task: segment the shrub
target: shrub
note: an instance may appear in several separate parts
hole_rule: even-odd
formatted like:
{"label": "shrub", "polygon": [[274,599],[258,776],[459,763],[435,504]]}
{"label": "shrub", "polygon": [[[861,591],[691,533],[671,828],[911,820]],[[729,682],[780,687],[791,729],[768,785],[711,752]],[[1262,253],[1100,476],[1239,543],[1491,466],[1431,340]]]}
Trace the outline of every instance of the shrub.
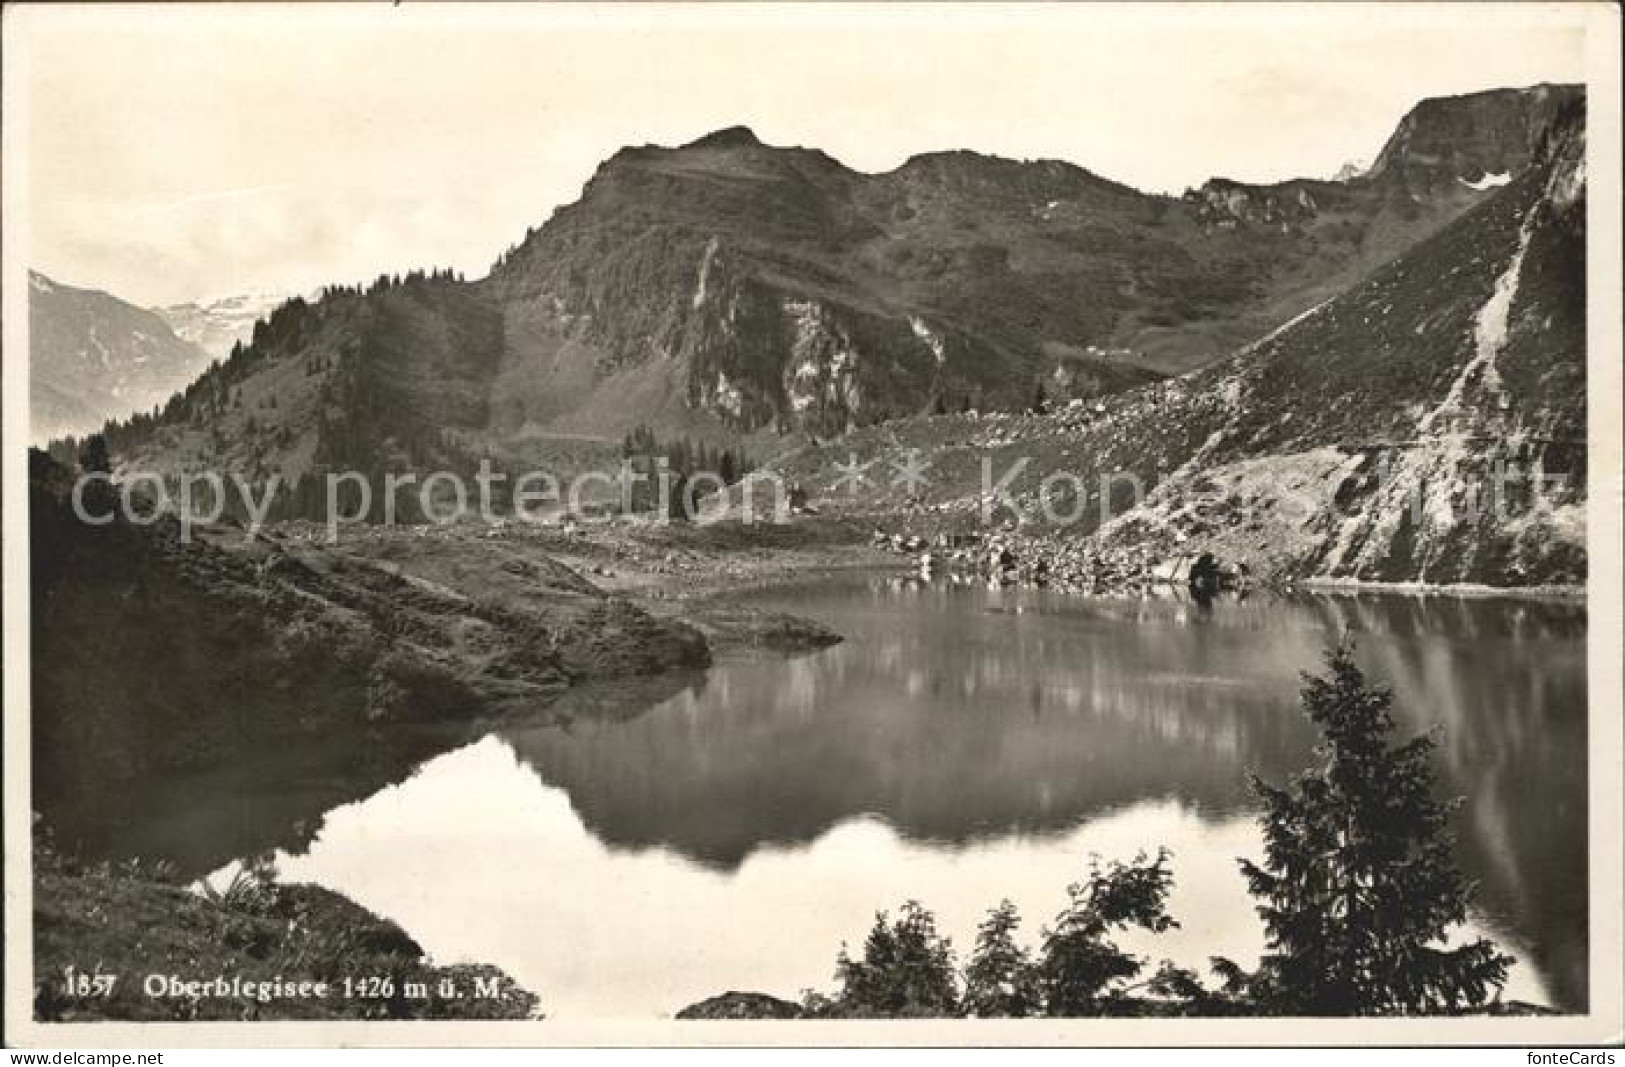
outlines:
{"label": "shrub", "polygon": [[1140,974],[1145,961],[1120,949],[1109,936],[1135,926],[1157,934],[1179,925],[1165,910],[1166,897],[1173,880],[1165,848],[1151,861],[1143,853],[1128,865],[1115,861],[1105,866],[1093,860],[1086,881],[1068,887],[1069,903],[1057,918],[1054,928],[1044,932],[1038,975],[1047,1015],[1078,1016],[1106,1014],[1129,990],[1128,982]]}
{"label": "shrub", "polygon": [[958,1002],[954,960],[950,942],[938,934],[932,913],[913,900],[902,905],[899,918],[892,923],[884,912],[878,913],[865,943],[862,959],[851,959],[843,946],[837,962],[837,978],[841,986],[833,1002],[834,1014],[861,1017],[937,1017],[957,1014]]}

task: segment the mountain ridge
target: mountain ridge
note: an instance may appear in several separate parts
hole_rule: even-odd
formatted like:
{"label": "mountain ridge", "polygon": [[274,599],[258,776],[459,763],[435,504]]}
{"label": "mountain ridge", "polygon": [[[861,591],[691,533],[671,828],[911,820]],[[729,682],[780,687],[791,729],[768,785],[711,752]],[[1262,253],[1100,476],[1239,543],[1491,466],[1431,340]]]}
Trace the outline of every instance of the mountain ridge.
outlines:
{"label": "mountain ridge", "polygon": [[[1463,125],[1477,149],[1397,167],[1409,144],[1432,145],[1435,107],[1379,172],[1345,180],[1299,179],[1262,187],[1217,178],[1178,197],[1143,194],[1064,161],[1013,162],[966,151],[922,154],[878,176],[853,171],[816,149],[769,147],[745,127],[726,127],[676,148],[625,147],[599,165],[576,201],[558,208],[475,282],[421,271],[282,305],[239,357],[194,383],[157,418],[111,428],[110,441],[125,462],[170,470],[223,461],[289,477],[339,466],[377,472],[445,465],[464,470],[482,456],[508,466],[555,462],[564,441],[587,463],[616,457],[618,438],[645,424],[662,437],[754,442],[760,454],[791,432],[817,440],[934,410],[1024,410],[1040,391],[1050,403],[1106,398],[1233,351],[1330,299],[1499,193],[1470,185],[1481,165],[1513,165],[1527,146],[1481,151],[1497,130],[1522,131],[1580,90],[1550,87],[1479,95]],[[1512,119],[1479,122],[1486,105],[1520,112]],[[1476,173],[1435,181],[1457,164]]]}
{"label": "mountain ridge", "polygon": [[[728,291],[730,313],[752,317],[756,348],[794,347],[774,334],[799,313],[773,304],[817,302],[826,320],[847,328],[813,340],[814,348],[882,349],[890,368],[913,380],[906,393],[919,407],[937,389],[978,406],[1008,407],[1026,400],[1036,380],[1056,369],[1055,354],[1099,349],[1130,353],[1141,372],[1177,370],[1217,355],[1315,302],[1473,203],[1483,191],[1453,185],[1437,190],[1437,211],[1378,179],[1340,184],[1299,179],[1272,187],[1217,180],[1176,200],[1144,194],[1062,161],[1019,162],[967,151],[925,153],[881,174],[856,173],[814,149],[765,147],[755,135],[732,127],[673,149],[647,146],[618,153],[597,170],[580,197],[531,234],[493,269],[490,284],[559,302],[567,315],[622,320],[592,323],[576,338],[595,347],[609,370],[640,362],[648,350],[681,357],[695,318],[680,309],[681,275],[694,279],[719,263],[734,267],[742,285]],[[713,408],[736,393],[756,423],[783,415],[795,389],[728,355],[721,331],[699,325],[707,350],[690,375],[690,405]],[[849,414],[860,423],[907,413],[893,408],[845,411],[851,383],[826,362],[775,369],[823,384],[823,395],[800,398],[800,408],[824,414],[820,432],[838,432]],[[967,353],[935,373],[911,347],[905,322],[916,318]],[[1270,287],[1283,246],[1304,277],[1286,280],[1284,304],[1249,290]],[[659,308],[627,289],[658,284]],[[652,257],[635,246],[656,233],[666,242]],[[616,212],[635,217],[636,233],[615,231]],[[991,359],[1003,373],[993,382],[977,371]],[[1190,230],[1167,240],[1169,216]],[[1515,91],[1493,98],[1506,107],[1525,98]],[[1277,227],[1287,240],[1271,243],[1260,235]],[[1350,247],[1319,248],[1328,233]]]}
{"label": "mountain ridge", "polygon": [[[1278,578],[1336,583],[1577,588],[1585,579],[1586,412],[1584,108],[1578,100],[1559,113],[1524,170],[1470,211],[1355,285],[1209,367],[1182,377],[1048,415],[910,420],[780,456],[769,466],[810,488],[820,507],[885,511],[888,489],[879,484],[847,501],[827,479],[833,461],[896,464],[911,451],[931,455],[936,479],[909,508],[943,528],[978,527],[986,492],[977,459],[989,458],[996,477],[1012,471],[999,508],[1032,558],[1056,561],[1051,573],[1089,589],[1105,567],[1136,567],[1205,550]],[[1071,474],[1085,497],[1062,481],[1050,507],[1068,521],[1047,520],[1042,506],[1045,479]],[[1135,497],[1119,479],[1129,474],[1147,491]]]}

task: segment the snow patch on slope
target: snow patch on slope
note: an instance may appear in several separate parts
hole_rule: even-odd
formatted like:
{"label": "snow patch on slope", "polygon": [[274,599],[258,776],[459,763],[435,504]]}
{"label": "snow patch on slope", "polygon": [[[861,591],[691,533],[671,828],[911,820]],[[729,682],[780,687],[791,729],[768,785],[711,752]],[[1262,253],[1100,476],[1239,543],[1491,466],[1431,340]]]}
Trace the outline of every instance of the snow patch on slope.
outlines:
{"label": "snow patch on slope", "polygon": [[912,315],[909,320],[911,329],[915,336],[930,349],[935,359],[937,366],[942,366],[945,361],[945,348],[943,339],[925,323],[923,319]]}
{"label": "snow patch on slope", "polygon": [[693,295],[691,303],[692,308],[697,310],[703,305],[706,299],[712,266],[720,246],[719,238],[713,235],[708,241],[703,252],[699,269],[696,289]]}
{"label": "snow patch on slope", "polygon": [[1483,191],[1504,186],[1510,183],[1512,176],[1510,172],[1494,173],[1487,172],[1478,179],[1471,181],[1464,178],[1457,178],[1462,184],[1476,191]]}
{"label": "snow patch on slope", "polygon": [[1505,346],[1511,310],[1518,288],[1524,259],[1534,232],[1533,222],[1538,212],[1531,208],[1520,227],[1518,244],[1506,268],[1496,280],[1490,296],[1476,316],[1474,334],[1475,349],[1473,358],[1462,368],[1443,401],[1423,419],[1418,428],[1422,434],[1450,428],[1456,421],[1471,414],[1467,401],[1467,390],[1476,383],[1497,408],[1504,410],[1509,405],[1496,364],[1496,358]]}

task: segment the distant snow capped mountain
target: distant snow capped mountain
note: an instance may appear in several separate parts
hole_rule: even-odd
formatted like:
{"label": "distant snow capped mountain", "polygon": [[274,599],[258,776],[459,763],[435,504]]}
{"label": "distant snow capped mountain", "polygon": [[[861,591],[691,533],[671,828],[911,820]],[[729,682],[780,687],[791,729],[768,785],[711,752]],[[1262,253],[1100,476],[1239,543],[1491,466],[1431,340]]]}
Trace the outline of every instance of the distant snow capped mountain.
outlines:
{"label": "distant snow capped mountain", "polygon": [[[175,334],[219,359],[225,357],[236,343],[248,344],[255,323],[268,317],[272,311],[296,294],[278,291],[265,290],[222,297],[201,303],[193,302],[154,308],[154,312],[166,321]],[[310,299],[314,294],[304,294]]]}
{"label": "distant snow capped mountain", "polygon": [[1334,174],[1332,180],[1338,182],[1346,182],[1363,176],[1369,168],[1369,164],[1363,161],[1351,160],[1345,162]]}
{"label": "distant snow capped mountain", "polygon": [[36,440],[97,430],[109,419],[151,409],[197,376],[210,361],[207,352],[177,336],[160,316],[100,291],[71,287],[32,270],[29,275],[30,380],[31,436]]}

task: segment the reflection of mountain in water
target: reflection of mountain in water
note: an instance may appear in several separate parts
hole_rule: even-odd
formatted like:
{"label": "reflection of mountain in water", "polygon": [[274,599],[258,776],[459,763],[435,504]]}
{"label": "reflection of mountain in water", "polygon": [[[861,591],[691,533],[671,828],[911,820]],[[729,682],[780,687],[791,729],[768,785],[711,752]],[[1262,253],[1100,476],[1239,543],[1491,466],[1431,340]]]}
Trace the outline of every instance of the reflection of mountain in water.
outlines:
{"label": "reflection of mountain in water", "polygon": [[[474,722],[439,725],[398,723],[262,750],[253,762],[236,761],[206,771],[151,776],[123,788],[120,805],[55,801],[49,809],[49,824],[60,848],[89,859],[164,858],[173,863],[182,877],[199,877],[245,856],[274,848],[301,855],[321,830],[326,812],[362,800],[413,776],[423,763],[482,736],[486,727]],[[678,672],[639,678],[622,685],[578,689],[538,711],[538,719],[568,731],[579,717],[601,724],[632,718],[704,679],[703,672]]]}
{"label": "reflection of mountain in water", "polygon": [[325,813],[409,778],[422,763],[478,736],[474,728],[465,724],[448,727],[396,726],[326,737],[310,743],[265,749],[253,763],[237,762],[207,771],[150,777],[123,787],[120,805],[56,803],[49,811],[49,823],[60,847],[90,859],[135,857],[170,860],[184,879],[202,876],[236,859],[273,848],[302,854],[321,829]]}
{"label": "reflection of mountain in water", "polygon": [[547,783],[564,788],[587,828],[613,848],[668,847],[715,868],[734,869],[759,846],[805,844],[853,816],[878,814],[908,838],[955,843],[1007,834],[1057,831],[1140,801],[1169,797],[1215,818],[1245,809],[1248,771],[1279,782],[1307,762],[1314,736],[1298,710],[1299,671],[1317,667],[1322,648],[1345,629],[1353,632],[1370,675],[1394,685],[1405,729],[1445,728],[1437,761],[1445,788],[1470,798],[1461,826],[1463,862],[1484,884],[1482,903],[1491,915],[1527,930],[1537,963],[1567,1004],[1585,999],[1584,611],[1567,604],[1388,597],[1273,599],[1221,603],[1211,614],[1179,601],[1085,601],[927,587],[900,592],[877,588],[809,593],[788,607],[825,619],[848,636],[846,644],[789,664],[752,662],[721,667],[641,717],[612,722],[581,714],[567,732],[544,727],[509,729],[503,735]]}
{"label": "reflection of mountain in water", "polygon": [[[828,681],[804,664],[792,664],[782,683],[749,669],[691,690],[649,715],[627,724],[577,724],[568,735],[544,728],[511,731],[504,736],[546,782],[566,788],[588,828],[611,845],[633,848],[667,845],[707,864],[732,869],[760,845],[807,843],[841,821],[869,812],[883,816],[907,837],[955,842],[1012,832],[1064,829],[1091,815],[1138,800],[1181,795],[1205,809],[1231,813],[1241,798],[1229,757],[1214,761],[1212,750],[1234,751],[1245,739],[1233,717],[1217,710],[1208,722],[1182,723],[1168,711],[1135,716],[1146,695],[1119,693],[1130,700],[1097,702],[1102,685],[1081,691],[1055,678],[1026,687],[1012,707],[980,706],[947,700],[930,715],[869,702],[860,688],[847,691],[854,704],[815,712],[802,709]],[[941,679],[917,691],[922,697],[943,693]],[[878,648],[884,655],[912,643],[899,638]]]}
{"label": "reflection of mountain in water", "polygon": [[1230,814],[1245,800],[1242,765],[1279,773],[1297,762],[1309,735],[1292,706],[1253,684],[1225,685],[1189,666],[1177,671],[1148,644],[1080,639],[1048,618],[934,611],[913,628],[887,627],[822,655],[785,664],[748,663],[715,670],[705,682],[630,723],[577,722],[567,735],[547,728],[506,731],[505,736],[548,783],[566,788],[585,823],[608,844],[634,848],[664,845],[715,867],[733,868],[761,844],[803,844],[850,817],[877,813],[907,837],[954,842],[1012,832],[1060,830],[1107,810],[1147,799],[1177,797],[1205,812]]}
{"label": "reflection of mountain in water", "polygon": [[[1480,906],[1497,927],[1516,931],[1557,1005],[1583,1009],[1587,993],[1585,609],[1564,603],[1385,596],[1227,599],[1205,612],[1184,601],[1101,601],[926,586],[898,590],[882,584],[819,587],[763,604],[821,618],[849,638],[843,645],[801,659],[745,659],[715,669],[571,691],[545,710],[546,723],[507,726],[501,735],[542,781],[563,789],[587,830],[613,849],[667,848],[719,871],[732,871],[763,846],[802,846],[861,815],[878,815],[908,839],[956,845],[1010,835],[1056,833],[1144,801],[1172,800],[1213,821],[1245,811],[1248,770],[1279,782],[1307,762],[1314,737],[1298,708],[1299,675],[1341,631],[1353,631],[1367,673],[1394,686],[1403,730],[1443,727],[1437,761],[1443,788],[1469,800],[1460,820],[1460,859],[1482,886]],[[191,876],[270,846],[302,854],[330,811],[409,776],[418,763],[475,736],[462,727],[453,732],[391,730],[279,751],[219,775],[172,778],[129,793],[116,819],[53,812],[59,834],[86,855],[169,857]],[[522,821],[499,832],[524,834]]]}

